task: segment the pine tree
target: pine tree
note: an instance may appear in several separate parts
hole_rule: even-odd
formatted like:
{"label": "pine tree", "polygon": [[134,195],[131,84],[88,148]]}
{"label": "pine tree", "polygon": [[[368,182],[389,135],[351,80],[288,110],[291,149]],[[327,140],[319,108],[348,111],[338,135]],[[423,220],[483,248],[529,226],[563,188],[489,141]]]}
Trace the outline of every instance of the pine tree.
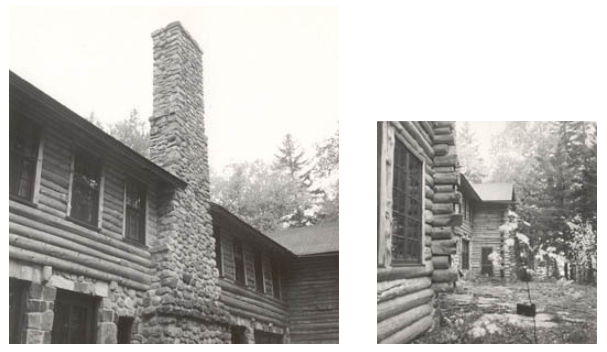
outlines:
{"label": "pine tree", "polygon": [[456,135],[457,141],[457,153],[461,168],[461,172],[473,183],[481,183],[487,175],[486,168],[483,160],[480,154],[479,148],[479,144],[469,122],[464,122],[460,124],[458,122],[458,130]]}
{"label": "pine tree", "polygon": [[293,179],[300,177],[301,171],[306,162],[304,159],[304,152],[294,139],[290,133],[287,133],[283,139],[282,144],[279,148],[279,154],[275,155],[276,158],[274,167],[279,170],[283,170],[289,173]]}

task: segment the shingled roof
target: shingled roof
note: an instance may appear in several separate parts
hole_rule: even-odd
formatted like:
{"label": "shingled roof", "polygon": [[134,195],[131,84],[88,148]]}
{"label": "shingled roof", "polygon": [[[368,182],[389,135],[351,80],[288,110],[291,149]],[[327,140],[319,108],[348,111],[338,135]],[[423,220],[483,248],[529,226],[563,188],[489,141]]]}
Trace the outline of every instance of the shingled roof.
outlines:
{"label": "shingled roof", "polygon": [[503,202],[507,203],[512,202],[515,200],[514,188],[512,183],[488,183],[484,184],[473,184],[471,185],[483,202]]}
{"label": "shingled roof", "polygon": [[339,225],[338,221],[334,221],[317,225],[295,228],[290,228],[269,234],[268,236],[294,253],[299,256],[315,255],[333,253],[338,253],[339,249]]}

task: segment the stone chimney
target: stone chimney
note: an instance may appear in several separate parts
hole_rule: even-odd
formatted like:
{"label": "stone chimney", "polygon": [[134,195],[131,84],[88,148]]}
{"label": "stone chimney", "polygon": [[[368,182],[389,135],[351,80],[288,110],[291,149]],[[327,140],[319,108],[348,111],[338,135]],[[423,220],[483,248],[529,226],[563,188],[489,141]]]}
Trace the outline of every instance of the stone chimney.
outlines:
{"label": "stone chimney", "polygon": [[147,343],[218,343],[230,341],[228,322],[229,315],[219,300],[218,272],[216,268],[211,216],[209,212],[209,176],[207,140],[205,135],[202,70],[202,51],[196,42],[178,21],[152,33],[154,52],[154,104],[153,115],[150,119],[151,131],[151,141],[150,154],[153,161],[187,182],[187,188],[159,192],[159,233],[151,249],[153,265],[153,281],[145,303],[142,324],[142,331]]}

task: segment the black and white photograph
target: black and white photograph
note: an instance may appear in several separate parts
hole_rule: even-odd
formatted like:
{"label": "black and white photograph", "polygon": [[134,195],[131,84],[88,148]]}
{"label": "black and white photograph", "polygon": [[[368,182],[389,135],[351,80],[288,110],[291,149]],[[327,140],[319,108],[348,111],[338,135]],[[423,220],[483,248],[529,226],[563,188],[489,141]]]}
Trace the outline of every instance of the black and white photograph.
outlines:
{"label": "black and white photograph", "polygon": [[390,121],[377,123],[377,249],[377,343],[445,343],[456,344],[479,343],[557,343],[597,343],[597,121]]}
{"label": "black and white photograph", "polygon": [[338,113],[338,12],[336,7],[83,8],[11,7],[9,88],[10,108],[9,289],[10,301],[9,343],[195,344],[200,343],[264,344],[339,343],[339,136]]}

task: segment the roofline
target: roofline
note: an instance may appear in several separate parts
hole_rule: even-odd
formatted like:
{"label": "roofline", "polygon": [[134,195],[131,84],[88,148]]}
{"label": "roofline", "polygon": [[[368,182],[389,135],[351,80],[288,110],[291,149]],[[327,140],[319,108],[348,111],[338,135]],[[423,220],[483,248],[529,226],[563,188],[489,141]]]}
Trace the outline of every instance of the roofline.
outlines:
{"label": "roofline", "polygon": [[476,191],[472,185],[467,179],[463,173],[460,173],[461,177],[461,181],[462,179],[464,184],[465,183],[469,189],[471,189],[473,193],[477,200],[483,202],[483,201]]}
{"label": "roofline", "polygon": [[326,257],[330,256],[339,255],[339,251],[332,251],[328,252],[324,252],[316,253],[311,254],[297,255],[298,258],[302,258],[321,257]]}
{"label": "roofline", "polygon": [[463,173],[461,173],[462,178],[470,189],[474,192],[474,194],[479,201],[486,203],[493,203],[508,204],[512,204],[516,203],[516,200],[514,183],[508,182],[504,182],[502,183],[508,184],[512,186],[512,190],[511,199],[509,200],[485,200],[481,198],[478,194],[476,190],[472,185],[467,179]]}
{"label": "roofline", "polygon": [[114,153],[118,154],[120,158],[124,158],[150,172],[160,179],[179,188],[186,188],[188,183],[172,174],[160,166],[136,152],[86,119],[77,114],[50,96],[9,69],[9,95],[10,93],[10,87],[14,87],[54,112],[56,116],[66,123],[85,134],[89,135],[102,144],[107,146]]}
{"label": "roofline", "polygon": [[289,254],[297,257],[298,255],[293,252],[276,241],[255,228],[251,225],[246,222],[236,215],[232,213],[228,210],[222,206],[216,203],[210,201],[210,210],[224,215],[235,220],[238,223],[245,226],[253,232],[259,235],[264,237]]}

